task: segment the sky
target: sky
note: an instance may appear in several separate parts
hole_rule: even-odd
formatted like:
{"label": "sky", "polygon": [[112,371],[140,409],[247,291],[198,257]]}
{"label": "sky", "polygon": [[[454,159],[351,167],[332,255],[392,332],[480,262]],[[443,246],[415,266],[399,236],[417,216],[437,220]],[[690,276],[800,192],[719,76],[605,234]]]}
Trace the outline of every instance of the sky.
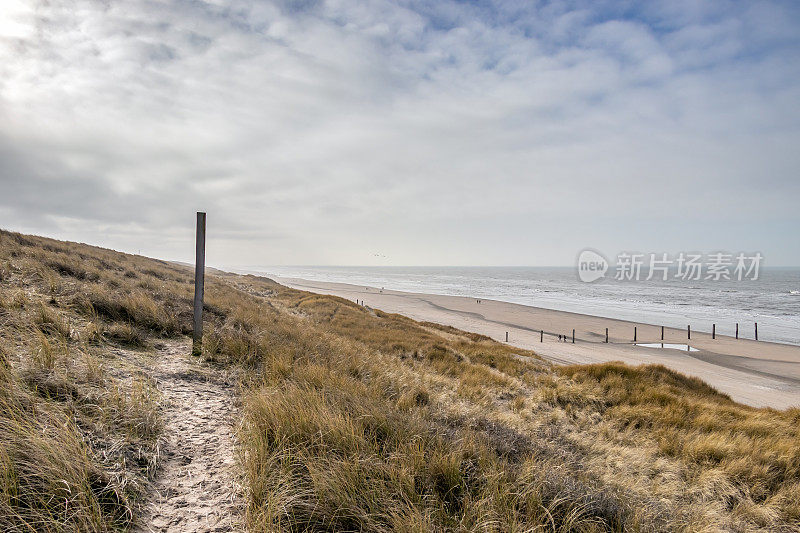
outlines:
{"label": "sky", "polygon": [[175,260],[193,261],[195,211],[208,212],[207,264],[223,267],[262,265],[571,265],[580,249],[589,247],[606,252],[759,251],[766,265],[800,265],[800,2],[602,1],[246,1],[51,1],[1,0],[0,5],[0,227]]}

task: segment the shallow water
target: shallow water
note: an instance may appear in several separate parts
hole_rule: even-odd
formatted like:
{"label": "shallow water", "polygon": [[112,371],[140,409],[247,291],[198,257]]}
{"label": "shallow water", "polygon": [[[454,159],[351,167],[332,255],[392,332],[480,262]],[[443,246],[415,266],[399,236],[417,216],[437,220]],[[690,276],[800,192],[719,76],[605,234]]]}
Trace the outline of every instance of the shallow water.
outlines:
{"label": "shallow water", "polygon": [[663,349],[672,349],[691,352],[696,352],[700,350],[694,348],[687,344],[661,343],[637,343],[634,345],[643,347]]}

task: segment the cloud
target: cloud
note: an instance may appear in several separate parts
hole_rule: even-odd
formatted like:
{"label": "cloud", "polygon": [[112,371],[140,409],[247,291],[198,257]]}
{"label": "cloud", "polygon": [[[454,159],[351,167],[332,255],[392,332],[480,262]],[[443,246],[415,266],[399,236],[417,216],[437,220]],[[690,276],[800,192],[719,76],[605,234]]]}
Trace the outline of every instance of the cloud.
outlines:
{"label": "cloud", "polygon": [[[207,210],[218,264],[323,263],[368,264],[372,250],[380,249],[400,264],[451,263],[571,263],[576,250],[602,240],[614,249],[677,246],[758,249],[797,264],[800,248],[776,237],[797,217],[800,71],[796,7],[786,3],[738,4],[654,3],[636,12],[625,4],[585,2],[538,4],[387,1],[225,2],[79,0],[16,5],[12,24],[0,29],[0,225],[181,259],[191,258],[193,211]],[[752,226],[740,242],[725,229],[747,219]],[[664,228],[647,234],[630,229],[635,225]]]}

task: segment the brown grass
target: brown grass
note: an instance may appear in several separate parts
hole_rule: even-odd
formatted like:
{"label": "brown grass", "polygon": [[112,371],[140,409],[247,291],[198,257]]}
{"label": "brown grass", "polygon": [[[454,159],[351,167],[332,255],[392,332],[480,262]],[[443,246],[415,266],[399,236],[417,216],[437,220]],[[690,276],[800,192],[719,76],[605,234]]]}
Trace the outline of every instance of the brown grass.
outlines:
{"label": "brown grass", "polygon": [[[209,274],[206,289],[206,333],[202,356],[214,365],[237,368],[243,384],[239,456],[247,481],[247,528],[252,531],[631,531],[800,531],[800,410],[755,409],[737,404],[700,381],[657,366],[629,367],[619,363],[553,368],[534,354],[451,328],[365,308],[343,299],[295,291],[259,277]],[[146,359],[157,339],[190,332],[192,277],[188,268],[92,247],[2,232],[0,238],[0,335],[5,361],[0,443],[0,529],[91,530],[127,527],[147,478],[158,468],[159,396],[133,362]],[[123,461],[108,461],[109,450],[123,450]],[[71,491],[58,486],[65,479]]]}
{"label": "brown grass", "polygon": [[158,439],[161,429],[157,395],[152,383],[142,377],[122,355],[130,354],[118,348],[144,347],[148,335],[162,334],[170,328],[150,322],[155,329],[146,333],[127,322],[107,320],[83,303],[87,295],[104,292],[110,301],[119,287],[110,282],[120,260],[119,254],[90,247],[0,232],[0,417],[0,531],[99,531],[126,529],[133,521],[137,501],[146,490],[147,479],[155,473],[158,460]]}

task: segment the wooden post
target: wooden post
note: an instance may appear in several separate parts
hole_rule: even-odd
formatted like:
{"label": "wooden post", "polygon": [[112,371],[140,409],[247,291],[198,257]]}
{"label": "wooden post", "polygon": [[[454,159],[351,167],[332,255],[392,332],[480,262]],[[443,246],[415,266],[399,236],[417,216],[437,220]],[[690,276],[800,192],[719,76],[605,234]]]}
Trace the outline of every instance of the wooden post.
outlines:
{"label": "wooden post", "polygon": [[691,332],[690,325],[687,325],[687,339],[691,340]]}
{"label": "wooden post", "polygon": [[735,330],[735,338],[738,339],[739,337],[739,325],[740,324],[736,323]]}
{"label": "wooden post", "polygon": [[636,342],[637,340],[637,328],[635,325],[634,330],[634,336],[633,341]]}
{"label": "wooden post", "polygon": [[508,342],[508,330],[505,334],[505,342]]}
{"label": "wooden post", "polygon": [[573,329],[572,332],[572,342],[574,345],[575,341],[575,329]]}
{"label": "wooden post", "polygon": [[715,339],[715,324],[712,324],[712,340]]}
{"label": "wooden post", "polygon": [[661,339],[663,342],[664,338],[664,326],[661,326]]}
{"label": "wooden post", "polygon": [[605,343],[608,343],[609,341],[609,335],[608,328],[605,328]]}
{"label": "wooden post", "polygon": [[757,342],[758,338],[758,325],[756,321],[754,324],[754,331],[755,335],[754,337]]}
{"label": "wooden post", "polygon": [[203,322],[204,281],[205,259],[206,212],[197,212],[196,231],[196,251],[195,274],[194,313],[193,344],[193,354],[200,355],[202,348]]}
{"label": "wooden post", "polygon": [[540,342],[543,342],[543,330],[541,330],[540,333]]}

